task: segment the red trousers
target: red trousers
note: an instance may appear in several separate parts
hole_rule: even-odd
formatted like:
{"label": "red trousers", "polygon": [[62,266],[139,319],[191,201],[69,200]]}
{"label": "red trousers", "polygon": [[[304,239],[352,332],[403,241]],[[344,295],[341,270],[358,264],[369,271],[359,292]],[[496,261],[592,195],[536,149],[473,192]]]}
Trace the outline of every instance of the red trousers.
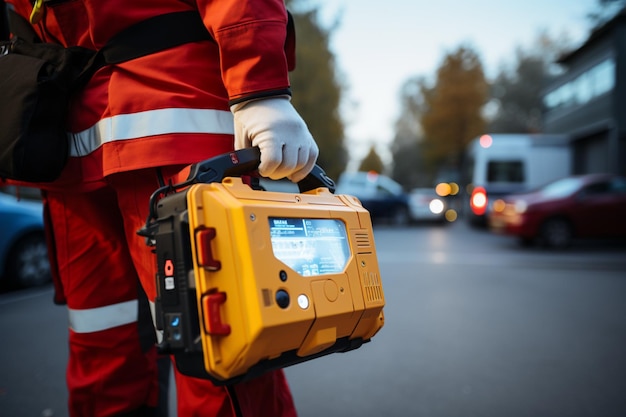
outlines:
{"label": "red trousers", "polygon": [[[45,202],[48,215],[49,237],[57,271],[57,300],[64,299],[68,304],[70,325],[67,376],[70,417],[99,417],[121,415],[146,407],[155,407],[158,401],[157,354],[153,345],[142,346],[139,335],[141,321],[137,321],[137,305],[139,281],[151,301],[155,299],[155,259],[150,249],[136,232],[147,221],[149,196],[159,185],[156,168],[112,175],[103,187],[89,192],[46,192]],[[297,415],[283,371],[276,371],[234,386],[239,407],[244,417],[291,417]],[[178,417],[225,417],[234,415],[234,406],[225,388],[215,386],[209,381],[189,377],[176,373]],[[164,181],[180,182],[187,173],[163,172]]]}

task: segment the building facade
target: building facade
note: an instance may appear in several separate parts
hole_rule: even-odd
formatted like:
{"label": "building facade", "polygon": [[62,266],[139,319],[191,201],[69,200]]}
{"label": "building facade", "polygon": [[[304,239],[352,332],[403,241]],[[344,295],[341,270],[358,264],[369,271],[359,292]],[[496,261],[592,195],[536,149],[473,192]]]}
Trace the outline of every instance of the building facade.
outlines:
{"label": "building facade", "polygon": [[564,133],[571,136],[574,153],[573,169],[575,174],[602,172],[616,173],[626,175],[626,8],[609,21],[594,30],[586,41],[577,49],[562,57],[559,61],[567,70],[547,86],[543,99],[545,107],[543,117],[543,124],[545,133]]}

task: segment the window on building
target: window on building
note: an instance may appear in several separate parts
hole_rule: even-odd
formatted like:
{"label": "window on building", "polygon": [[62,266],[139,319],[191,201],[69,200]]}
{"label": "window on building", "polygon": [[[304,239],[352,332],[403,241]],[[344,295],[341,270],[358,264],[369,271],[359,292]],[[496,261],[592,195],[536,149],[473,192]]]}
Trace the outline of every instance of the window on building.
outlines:
{"label": "window on building", "polygon": [[582,105],[593,99],[613,90],[615,83],[615,63],[613,58],[609,58],[594,66],[577,77],[549,92],[544,98],[544,103],[549,110],[557,108],[562,108],[574,105]]}

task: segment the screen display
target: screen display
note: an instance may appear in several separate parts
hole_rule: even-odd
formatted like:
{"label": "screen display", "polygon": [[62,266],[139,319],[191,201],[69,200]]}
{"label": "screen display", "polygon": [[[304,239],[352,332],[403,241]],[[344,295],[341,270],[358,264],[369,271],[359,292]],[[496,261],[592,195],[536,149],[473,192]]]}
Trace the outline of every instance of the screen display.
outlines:
{"label": "screen display", "polygon": [[350,252],[345,225],[342,221],[334,219],[317,219],[285,218],[269,217],[272,249],[276,258],[303,276],[310,276],[339,273],[343,271],[350,256]]}

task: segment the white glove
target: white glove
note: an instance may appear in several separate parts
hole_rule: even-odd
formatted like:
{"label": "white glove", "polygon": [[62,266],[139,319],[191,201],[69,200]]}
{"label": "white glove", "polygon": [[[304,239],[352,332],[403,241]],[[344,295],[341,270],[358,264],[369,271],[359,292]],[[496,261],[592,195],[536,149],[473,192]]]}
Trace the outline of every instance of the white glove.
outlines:
{"label": "white glove", "polygon": [[288,96],[278,96],[245,102],[231,106],[231,110],[234,115],[235,139],[235,150],[258,145],[261,153],[259,169],[260,175],[273,179],[289,178],[292,182],[297,182],[305,178],[315,165],[319,152],[318,147],[304,121],[292,105]]}

